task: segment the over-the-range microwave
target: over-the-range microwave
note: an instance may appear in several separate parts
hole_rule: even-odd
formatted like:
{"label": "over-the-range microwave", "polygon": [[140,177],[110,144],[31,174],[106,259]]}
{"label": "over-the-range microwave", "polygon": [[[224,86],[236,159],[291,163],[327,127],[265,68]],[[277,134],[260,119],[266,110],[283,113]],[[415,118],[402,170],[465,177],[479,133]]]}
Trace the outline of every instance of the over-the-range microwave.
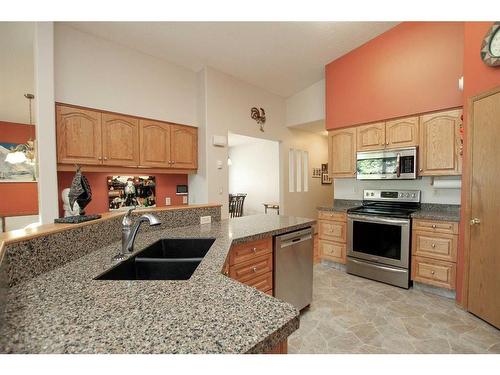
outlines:
{"label": "over-the-range microwave", "polygon": [[417,147],[410,147],[408,148],[394,149],[377,151],[357,152],[356,168],[357,174],[357,179],[362,180],[375,179],[373,180],[392,179],[417,179]]}

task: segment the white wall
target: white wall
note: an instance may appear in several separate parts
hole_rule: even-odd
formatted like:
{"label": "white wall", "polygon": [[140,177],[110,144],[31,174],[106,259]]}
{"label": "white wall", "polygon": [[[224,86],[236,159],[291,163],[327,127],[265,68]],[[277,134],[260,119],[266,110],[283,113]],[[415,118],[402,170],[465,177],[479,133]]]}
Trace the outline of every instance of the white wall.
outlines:
{"label": "white wall", "polygon": [[196,73],[168,62],[137,51],[76,30],[68,26],[55,23],[55,89],[56,101],[179,123],[197,126],[197,80]]}
{"label": "white wall", "polygon": [[301,124],[313,122],[325,119],[325,80],[323,79],[305,89],[286,99],[286,122],[287,126],[291,126]]}
{"label": "white wall", "polygon": [[[316,190],[311,188],[308,193],[288,193],[288,151],[290,147],[309,151],[311,167],[317,163],[327,161],[327,138],[314,134],[285,127],[286,106],[285,99],[211,68],[206,68],[204,72],[205,96],[206,103],[205,110],[204,131],[206,154],[206,168],[205,175],[200,175],[195,178],[190,178],[190,192],[194,187],[194,180],[198,184],[206,184],[208,193],[206,201],[221,203],[223,216],[227,216],[228,206],[228,172],[227,165],[228,147],[216,147],[211,144],[213,134],[226,136],[231,132],[252,137],[280,141],[280,202],[282,209],[280,213],[288,215],[316,217],[316,205],[325,204],[332,201],[331,185],[318,186]],[[261,132],[258,125],[250,116],[250,109],[255,106],[264,108],[266,112],[265,132]],[[216,168],[219,160],[222,164],[222,169]],[[193,203],[205,203],[201,200],[193,200]]]}
{"label": "white wall", "polygon": [[[361,200],[363,197],[363,189],[408,189],[421,190],[422,194],[421,199],[422,203],[455,204],[460,204],[460,199],[461,189],[436,189],[431,186],[431,177],[422,177],[421,179],[400,181],[374,181],[350,179],[334,179],[334,190],[336,199],[354,199]],[[460,177],[446,177],[445,179],[453,179],[460,180]]]}
{"label": "white wall", "polygon": [[279,174],[280,169],[279,160],[279,143],[275,141],[258,139],[250,143],[240,144],[235,146],[229,147],[228,152],[232,163],[229,167],[229,172],[228,189],[229,193],[247,193],[244,203],[244,215],[250,215],[264,213],[264,208],[263,203],[279,203],[280,193],[280,188]]}
{"label": "white wall", "polygon": [[[22,123],[29,124],[29,118],[28,102],[23,94],[30,93],[34,94],[34,60],[33,51],[34,29],[34,23],[30,22],[0,22],[0,47],[1,51],[0,64],[0,121]],[[36,119],[33,115],[33,121]]]}

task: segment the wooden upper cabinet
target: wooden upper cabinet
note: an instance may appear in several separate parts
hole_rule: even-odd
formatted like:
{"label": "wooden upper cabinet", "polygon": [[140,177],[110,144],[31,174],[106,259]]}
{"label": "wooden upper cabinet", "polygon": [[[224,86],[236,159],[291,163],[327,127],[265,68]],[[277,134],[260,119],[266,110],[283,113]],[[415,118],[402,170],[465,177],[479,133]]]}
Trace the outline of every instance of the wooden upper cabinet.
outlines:
{"label": "wooden upper cabinet", "polygon": [[121,166],[139,166],[139,121],[137,118],[114,114],[102,113],[102,135],[103,141],[102,145],[103,151],[103,164]]}
{"label": "wooden upper cabinet", "polygon": [[171,167],[171,125],[164,123],[151,120],[140,120],[139,124],[140,142],[140,166],[156,167],[167,168]]}
{"label": "wooden upper cabinet", "polygon": [[183,169],[197,169],[197,129],[193,127],[180,125],[171,125],[171,155],[172,167]]}
{"label": "wooden upper cabinet", "polygon": [[461,175],[462,165],[460,150],[460,126],[462,109],[442,112],[427,114],[420,117],[419,170],[419,175],[424,176],[449,175]]}
{"label": "wooden upper cabinet", "polygon": [[376,123],[360,126],[357,127],[357,151],[366,151],[373,150],[384,149],[385,145],[385,123],[381,122],[380,123]]}
{"label": "wooden upper cabinet", "polygon": [[417,146],[419,142],[418,136],[419,132],[419,120],[417,116],[410,117],[387,121],[385,124],[385,144],[386,148],[399,148]]}
{"label": "wooden upper cabinet", "polygon": [[336,178],[344,178],[354,177],[356,173],[356,128],[346,128],[344,129],[335,130],[329,132],[329,138],[328,142],[329,148],[329,162],[330,176]]}
{"label": "wooden upper cabinet", "polygon": [[57,146],[57,159],[58,163],[98,165],[102,163],[101,132],[101,112],[58,105],[56,108],[56,124]]}

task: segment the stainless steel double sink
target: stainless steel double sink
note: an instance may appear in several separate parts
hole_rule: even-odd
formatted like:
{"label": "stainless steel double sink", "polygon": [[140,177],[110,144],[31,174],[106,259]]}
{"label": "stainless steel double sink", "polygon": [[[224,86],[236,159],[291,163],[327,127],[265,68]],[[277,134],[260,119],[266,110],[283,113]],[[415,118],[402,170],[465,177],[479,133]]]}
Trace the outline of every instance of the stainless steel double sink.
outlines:
{"label": "stainless steel double sink", "polygon": [[95,280],[186,280],[190,278],[214,242],[215,238],[188,238],[184,239],[162,239],[154,243],[148,247],[95,278]]}

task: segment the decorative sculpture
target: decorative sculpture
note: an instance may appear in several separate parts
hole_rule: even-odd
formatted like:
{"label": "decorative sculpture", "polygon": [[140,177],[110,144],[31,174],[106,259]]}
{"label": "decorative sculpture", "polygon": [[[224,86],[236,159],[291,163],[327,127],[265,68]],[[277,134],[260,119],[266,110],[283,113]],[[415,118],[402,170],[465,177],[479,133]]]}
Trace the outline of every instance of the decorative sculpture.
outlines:
{"label": "decorative sculpture", "polygon": [[80,166],[76,165],[76,172],[68,193],[69,203],[69,207],[72,211],[76,210],[75,203],[77,203],[79,210],[79,215],[55,219],[55,223],[78,223],[97,219],[101,217],[101,215],[85,215],[85,208],[92,199],[92,194],[90,186],[86,177],[81,172]]}
{"label": "decorative sculpture", "polygon": [[265,112],[263,108],[260,108],[260,112],[259,109],[257,107],[253,107],[252,109],[251,107],[251,118],[255,120],[260,126],[260,129],[263,133],[264,131],[264,125],[266,121]]}
{"label": "decorative sculpture", "polygon": [[70,206],[69,197],[70,188],[65,188],[61,193],[61,197],[63,202],[64,216],[64,217],[68,217],[77,216],[80,214],[80,208],[77,202]]}

